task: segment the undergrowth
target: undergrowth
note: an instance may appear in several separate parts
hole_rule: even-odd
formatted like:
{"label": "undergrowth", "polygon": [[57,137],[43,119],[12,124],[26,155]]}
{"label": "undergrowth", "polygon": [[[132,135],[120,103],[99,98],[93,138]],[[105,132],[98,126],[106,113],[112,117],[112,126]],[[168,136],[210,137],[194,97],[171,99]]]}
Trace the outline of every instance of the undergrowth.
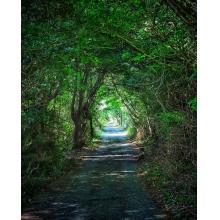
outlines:
{"label": "undergrowth", "polygon": [[186,220],[196,219],[197,183],[197,177],[196,166],[192,164],[182,164],[178,161],[176,161],[172,158],[167,156],[166,154],[162,154],[155,150],[152,151],[152,148],[148,145],[145,149],[146,158],[140,168],[139,173],[142,179],[146,186],[151,190],[152,196],[158,203],[164,211],[168,212],[172,216],[171,219],[188,219]]}

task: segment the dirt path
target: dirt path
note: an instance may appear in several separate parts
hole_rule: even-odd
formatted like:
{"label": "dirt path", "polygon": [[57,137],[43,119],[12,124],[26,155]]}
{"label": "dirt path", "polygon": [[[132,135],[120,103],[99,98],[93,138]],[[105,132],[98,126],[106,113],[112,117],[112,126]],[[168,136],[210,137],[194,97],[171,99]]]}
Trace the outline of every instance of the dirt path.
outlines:
{"label": "dirt path", "polygon": [[33,199],[32,205],[23,212],[22,219],[66,220],[75,219],[103,220],[134,219],[146,220],[162,219],[166,218],[157,209],[137,177],[135,171],[138,163],[134,157],[138,152],[131,145],[127,139],[126,133],[117,127],[105,127],[105,131],[103,134],[103,140],[99,149],[95,152],[85,156],[81,166],[76,172],[70,174],[60,182],[57,185],[54,189],[46,193],[42,193]]}

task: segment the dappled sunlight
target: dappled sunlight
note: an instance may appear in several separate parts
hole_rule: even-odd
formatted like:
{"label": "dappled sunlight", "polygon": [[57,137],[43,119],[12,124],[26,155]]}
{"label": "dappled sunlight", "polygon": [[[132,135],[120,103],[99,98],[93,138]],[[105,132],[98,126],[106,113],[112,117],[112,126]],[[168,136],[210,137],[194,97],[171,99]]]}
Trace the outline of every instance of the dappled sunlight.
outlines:
{"label": "dappled sunlight", "polygon": [[142,210],[138,210],[132,209],[134,210],[125,210],[125,213],[137,213],[141,211]]}
{"label": "dappled sunlight", "polygon": [[[124,171],[126,172],[115,172],[102,174],[102,175],[109,176],[113,176],[117,178],[124,178],[129,176],[127,175],[131,175],[135,173],[132,171],[128,172]],[[115,179],[111,180],[114,181],[114,180]]]}
{"label": "dappled sunlight", "polygon": [[[126,161],[124,160],[131,161],[135,161],[138,159],[132,158],[114,158],[111,160],[116,161]],[[109,159],[110,158],[87,158],[82,160],[89,161],[101,161]]]}
{"label": "dappled sunlight", "polygon": [[[170,212],[180,219],[196,219],[197,203],[197,63],[197,0],[182,0],[143,0],[115,1],[99,0],[95,1],[79,0],[52,1],[48,0],[22,0],[21,5],[21,49],[21,127],[20,131],[21,141],[21,182],[22,212],[27,212],[21,219],[68,220],[72,219],[93,220],[99,219],[126,220],[139,219],[154,220],[166,218],[162,214],[163,210]],[[150,196],[151,194],[160,205],[162,210],[158,210]],[[212,72],[211,67],[207,69],[207,75]],[[11,132],[7,142],[14,137]],[[10,127],[10,121],[6,119],[6,125]],[[7,53],[13,54],[6,46]],[[3,156],[10,158],[12,156],[7,154]],[[1,146],[6,149],[8,144]],[[8,96],[7,102],[12,102]]]}
{"label": "dappled sunlight", "polygon": [[125,137],[129,134],[128,133],[127,131],[122,131],[118,132],[107,132],[102,135],[103,138],[106,138],[111,137],[109,138],[114,137]]}
{"label": "dappled sunlight", "polygon": [[127,142],[129,143],[118,143],[112,145],[115,147],[126,147],[131,145],[131,143]]}
{"label": "dappled sunlight", "polygon": [[110,154],[112,155],[108,155],[98,156],[100,155],[94,156],[85,156],[81,157],[84,159],[89,158],[108,158],[123,157],[131,157],[134,155],[130,154]]}
{"label": "dappled sunlight", "polygon": [[[87,155],[80,156],[82,161],[78,174],[73,172],[73,176],[58,190],[56,195],[51,201],[47,202],[47,209],[41,207],[42,200],[39,200],[39,209],[28,214],[31,215],[38,215],[44,219],[45,216],[53,216],[53,219],[69,219],[65,216],[73,216],[78,217],[75,219],[87,219],[88,216],[92,216],[95,212],[95,216],[99,216],[105,210],[112,213],[111,209],[116,210],[113,212],[117,213],[114,217],[114,219],[118,219],[115,216],[120,216],[120,219],[127,219],[135,217],[143,216],[143,219],[159,219],[163,218],[159,214],[155,206],[145,206],[149,201],[151,205],[151,200],[149,199],[142,186],[137,179],[136,173],[136,169],[138,148],[136,147],[126,139],[122,139],[120,143],[117,141],[123,137],[127,137],[127,132],[118,126],[116,127],[105,127],[103,134],[102,144],[100,146],[95,152],[87,152]],[[35,218],[25,218],[30,220]],[[126,204],[122,201],[126,200]],[[109,205],[111,201],[111,208]],[[158,215],[153,216],[158,213]]]}
{"label": "dappled sunlight", "polygon": [[[124,143],[124,140],[123,142],[115,143],[117,142],[112,143],[110,140],[108,144],[108,141],[107,143],[103,141],[105,144],[100,145],[98,150],[101,148],[115,148],[119,149],[117,148],[122,147],[122,150],[124,146],[125,148],[132,145],[132,143],[127,142],[129,143]],[[137,147],[136,149],[138,149]]]}
{"label": "dappled sunlight", "polygon": [[164,219],[168,216],[164,214],[159,214],[161,215],[156,215],[154,216],[158,219]]}
{"label": "dappled sunlight", "polygon": [[21,220],[42,220],[44,219],[37,216],[30,214],[24,214],[21,216]]}
{"label": "dappled sunlight", "polygon": [[112,154],[110,155],[104,155],[88,156],[84,156],[83,155],[82,160],[87,161],[98,161],[109,160],[113,160],[117,161],[118,159],[118,161],[123,160],[137,160],[137,158],[132,154]]}
{"label": "dappled sunlight", "polygon": [[[104,129],[103,133],[102,133],[101,137],[103,141],[103,143],[109,143],[108,146],[108,147],[111,146],[111,142],[112,140],[117,141],[119,142],[118,145],[116,146],[120,146],[120,144],[122,144],[121,147],[124,144],[125,147],[127,143],[121,143],[120,142],[124,140],[128,139],[128,133],[127,131],[122,129],[123,128],[116,126],[118,127],[107,127],[107,125]],[[114,142],[114,145],[118,143],[116,143]]]}
{"label": "dappled sunlight", "polygon": [[138,160],[135,158],[125,158],[127,159],[123,158],[117,158],[113,160],[116,161],[123,161],[127,160],[128,161],[132,161],[136,162]]}

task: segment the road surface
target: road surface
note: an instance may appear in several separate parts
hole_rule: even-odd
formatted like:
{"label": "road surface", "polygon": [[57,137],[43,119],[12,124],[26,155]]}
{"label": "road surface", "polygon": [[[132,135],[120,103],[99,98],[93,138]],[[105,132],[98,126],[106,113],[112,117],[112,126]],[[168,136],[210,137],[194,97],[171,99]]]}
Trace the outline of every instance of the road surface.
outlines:
{"label": "road surface", "polygon": [[158,210],[141,183],[139,179],[136,175],[137,161],[135,157],[138,153],[134,146],[128,141],[126,132],[118,127],[110,126],[106,126],[102,136],[102,142],[98,150],[83,157],[83,161],[80,167],[75,171],[71,172],[50,191],[41,193],[35,197],[29,207],[25,209],[22,215],[22,219],[27,219],[31,220],[35,219],[56,220],[111,220],[145,220],[152,220],[165,219],[165,216]]}

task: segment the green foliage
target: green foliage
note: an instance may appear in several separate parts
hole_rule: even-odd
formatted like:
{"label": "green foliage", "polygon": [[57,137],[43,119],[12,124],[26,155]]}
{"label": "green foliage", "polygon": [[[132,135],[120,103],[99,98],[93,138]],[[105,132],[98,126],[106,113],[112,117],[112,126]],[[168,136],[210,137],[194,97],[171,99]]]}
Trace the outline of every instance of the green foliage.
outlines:
{"label": "green foliage", "polygon": [[[162,195],[162,201],[159,202],[166,204],[167,211],[171,212],[175,219],[194,219],[195,215],[196,203],[196,192],[195,194],[196,177],[193,167],[188,166],[188,169],[183,170],[179,170],[167,160],[166,165],[170,168],[164,167],[163,161],[157,161],[148,161],[144,166],[141,171],[144,175],[143,176],[143,180],[149,185],[153,186],[155,191],[160,191]],[[193,175],[191,174],[193,170]],[[175,181],[173,180],[175,177]],[[190,210],[190,212],[187,211]]]}
{"label": "green foliage", "polygon": [[147,58],[145,58],[145,55],[144,55],[139,54],[132,59],[132,60],[138,63],[139,62],[143,61]]}
{"label": "green foliage", "polygon": [[117,93],[113,92],[109,93],[108,89],[107,87],[103,85],[99,90],[97,94],[97,97],[96,102],[94,105],[94,110],[96,113],[96,115],[94,115],[95,119],[98,123],[97,124],[103,125],[110,121],[115,120],[115,122],[122,126],[127,127],[127,126],[130,122],[128,110],[126,108],[123,104],[122,100],[120,100],[120,98]]}
{"label": "green foliage", "polygon": [[[163,164],[153,164],[148,170],[150,179],[154,184],[163,189],[163,195],[168,205],[172,203],[172,208],[179,208],[179,204],[190,204],[195,203],[195,192],[189,190],[181,178],[178,187],[174,184],[176,192],[172,192],[173,184],[181,172],[187,173],[190,187],[193,188],[195,175],[191,171],[195,168],[196,160],[196,118],[195,113],[197,108],[196,91],[196,41],[192,36],[191,27],[195,23],[193,14],[194,7],[191,1],[182,2],[177,0],[179,7],[166,5],[166,1],[151,0],[145,1],[90,1],[86,0],[44,1],[34,1],[22,1],[22,178],[26,195],[36,188],[40,188],[47,180],[49,176],[58,176],[67,162],[65,155],[73,148],[72,138],[77,126],[76,122],[80,120],[80,141],[90,144],[92,140],[99,137],[104,124],[112,118],[128,130],[129,135],[133,137],[137,134],[138,140],[150,143],[151,155],[153,159],[160,155],[161,163],[165,163],[169,159],[168,167]],[[188,15],[184,18],[178,14],[178,8],[187,8]],[[190,168],[186,171],[179,168],[185,166],[190,163]],[[175,164],[178,169],[174,168],[171,164]]]}
{"label": "green foliage", "polygon": [[159,113],[158,117],[159,119],[160,120],[165,123],[170,124],[174,124],[172,123],[179,124],[182,122],[183,122],[183,116],[180,112],[176,111],[171,112]]}
{"label": "green foliage", "polygon": [[196,112],[197,110],[197,98],[195,97],[191,99],[188,103],[188,104],[191,108],[193,112]]}
{"label": "green foliage", "polygon": [[127,51],[122,54],[122,59],[125,60],[130,58],[131,56],[129,52]]}
{"label": "green foliage", "polygon": [[136,136],[137,132],[135,127],[128,126],[130,127],[127,128],[128,136],[131,140],[132,139]]}

